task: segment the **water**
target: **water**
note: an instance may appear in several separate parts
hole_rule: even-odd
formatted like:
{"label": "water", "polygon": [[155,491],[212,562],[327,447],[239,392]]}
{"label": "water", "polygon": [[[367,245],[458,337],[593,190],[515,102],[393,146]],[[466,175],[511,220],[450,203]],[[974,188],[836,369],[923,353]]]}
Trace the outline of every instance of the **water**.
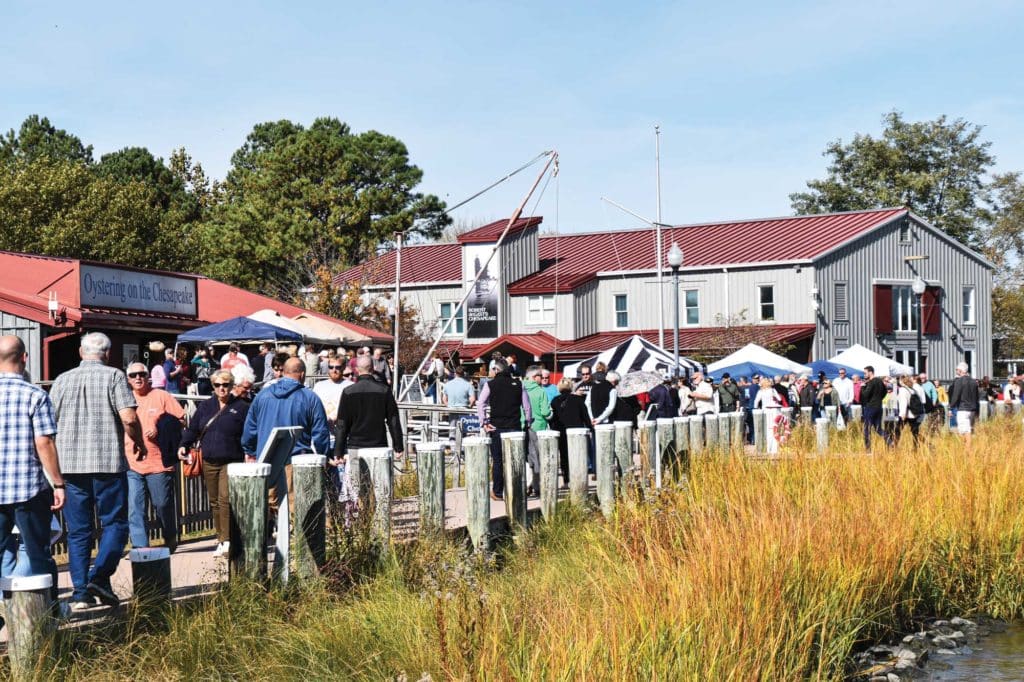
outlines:
{"label": "water", "polygon": [[1024,680],[1024,624],[1017,623],[1010,626],[1005,632],[992,634],[979,640],[976,645],[972,645],[973,653],[967,656],[934,656],[934,660],[950,664],[951,668],[947,670],[938,670],[930,662],[927,667],[930,671],[929,680],[947,682],[972,680],[1015,681]]}

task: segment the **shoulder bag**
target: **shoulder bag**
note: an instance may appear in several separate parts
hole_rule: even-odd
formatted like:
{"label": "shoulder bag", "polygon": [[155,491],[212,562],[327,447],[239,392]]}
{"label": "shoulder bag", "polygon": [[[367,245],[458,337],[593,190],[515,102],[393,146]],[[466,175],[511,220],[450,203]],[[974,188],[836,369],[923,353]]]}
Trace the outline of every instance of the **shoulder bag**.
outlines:
{"label": "shoulder bag", "polygon": [[188,454],[189,459],[182,464],[183,475],[188,478],[192,478],[200,476],[203,470],[202,464],[203,460],[201,442],[207,431],[214,422],[223,412],[228,405],[225,405],[206,423],[196,440],[195,444],[189,449]]}

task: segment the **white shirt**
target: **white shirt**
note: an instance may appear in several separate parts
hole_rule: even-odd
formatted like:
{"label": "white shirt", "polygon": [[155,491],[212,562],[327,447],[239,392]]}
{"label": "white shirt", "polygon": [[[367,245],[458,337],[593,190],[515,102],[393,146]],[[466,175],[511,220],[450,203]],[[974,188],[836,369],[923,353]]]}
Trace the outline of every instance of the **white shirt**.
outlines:
{"label": "white shirt", "polygon": [[698,415],[710,414],[715,412],[714,391],[712,384],[706,380],[700,382],[691,393],[691,398],[694,398]]}
{"label": "white shirt", "polygon": [[337,415],[343,391],[346,387],[355,383],[350,380],[344,380],[337,383],[329,379],[325,379],[318,382],[314,385],[312,390],[320,399],[323,404],[329,422],[334,423]]}
{"label": "white shirt", "polygon": [[[237,358],[243,363],[248,366],[251,366],[248,357],[243,353],[239,351],[237,354]],[[230,352],[223,354],[220,360],[220,365],[223,367],[225,363],[230,357]]]}
{"label": "white shirt", "polygon": [[849,405],[853,402],[854,394],[853,380],[848,377],[843,378],[838,377],[832,381],[832,385],[836,390],[840,404],[845,406]]}

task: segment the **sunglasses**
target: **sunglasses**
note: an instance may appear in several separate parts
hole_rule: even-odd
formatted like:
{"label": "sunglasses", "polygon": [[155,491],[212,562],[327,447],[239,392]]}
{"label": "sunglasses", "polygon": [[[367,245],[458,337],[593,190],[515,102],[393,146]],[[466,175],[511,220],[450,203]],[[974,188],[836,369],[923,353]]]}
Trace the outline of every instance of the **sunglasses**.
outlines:
{"label": "sunglasses", "polygon": [[344,372],[342,376],[345,377],[351,377],[353,373],[349,372]]}
{"label": "sunglasses", "polygon": [[217,388],[226,387],[230,387],[234,384],[230,383],[224,383],[218,382],[216,383],[212,383],[212,386]]}
{"label": "sunglasses", "polygon": [[148,376],[148,372],[135,372],[129,373],[126,375],[130,378],[143,378]]}
{"label": "sunglasses", "polygon": [[331,370],[339,370],[343,368],[343,366],[341,365],[328,365],[328,369]]}

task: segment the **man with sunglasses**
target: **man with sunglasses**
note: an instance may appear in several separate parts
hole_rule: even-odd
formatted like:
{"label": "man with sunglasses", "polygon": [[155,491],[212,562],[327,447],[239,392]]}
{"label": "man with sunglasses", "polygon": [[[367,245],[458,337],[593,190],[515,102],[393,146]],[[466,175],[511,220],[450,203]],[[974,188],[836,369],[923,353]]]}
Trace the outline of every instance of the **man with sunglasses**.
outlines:
{"label": "man with sunglasses", "polygon": [[[165,390],[152,388],[146,366],[142,363],[131,363],[126,370],[128,380],[137,404],[136,410],[145,441],[145,450],[128,458],[128,511],[129,535],[133,548],[149,547],[149,540],[146,525],[146,500],[148,496],[161,527],[166,546],[173,553],[176,547],[178,526],[174,490],[175,461],[165,462],[158,439],[161,431],[167,429],[167,420],[160,421],[166,416],[178,422],[180,439],[180,427],[184,425],[184,411],[179,403]],[[130,451],[132,443],[126,435],[126,449]]]}
{"label": "man with sunglasses", "polygon": [[329,426],[333,432],[343,390],[354,383],[351,379],[352,374],[346,362],[342,358],[330,357],[327,367],[328,378],[320,381],[314,385],[312,390],[322,402],[327,416]]}

